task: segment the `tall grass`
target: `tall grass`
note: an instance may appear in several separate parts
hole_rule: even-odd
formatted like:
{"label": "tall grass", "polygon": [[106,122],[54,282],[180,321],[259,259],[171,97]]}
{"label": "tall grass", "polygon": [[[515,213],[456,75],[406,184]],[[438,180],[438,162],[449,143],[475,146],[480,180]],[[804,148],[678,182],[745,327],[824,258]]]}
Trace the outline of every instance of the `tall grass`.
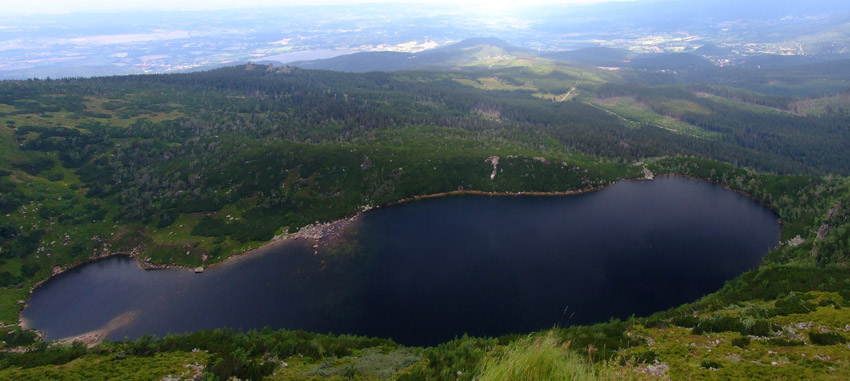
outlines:
{"label": "tall grass", "polygon": [[585,362],[579,355],[567,350],[568,344],[563,343],[551,335],[525,338],[512,343],[501,356],[493,356],[486,359],[479,379],[483,381],[494,380],[599,380],[600,378],[593,369],[591,365]]}

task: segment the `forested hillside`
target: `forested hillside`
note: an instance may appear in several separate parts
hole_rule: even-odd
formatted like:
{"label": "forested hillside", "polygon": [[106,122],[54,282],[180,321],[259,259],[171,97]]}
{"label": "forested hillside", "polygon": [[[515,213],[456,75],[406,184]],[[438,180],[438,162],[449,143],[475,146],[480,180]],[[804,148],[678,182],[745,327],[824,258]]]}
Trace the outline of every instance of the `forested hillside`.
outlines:
{"label": "forested hillside", "polygon": [[[387,340],[266,331],[256,333],[208,332],[87,348],[39,344],[36,335],[13,326],[4,328],[5,348],[24,346],[29,353],[0,353],[0,373],[13,379],[30,372],[40,378],[63,374],[54,365],[73,367],[74,377],[92,377],[110,367],[134,373],[141,363],[158,365],[147,370],[158,379],[191,362],[217,377],[333,377],[466,379],[496,372],[506,358],[531,353],[580,353],[568,358],[591,375],[616,378],[629,374],[638,377],[658,360],[674,378],[710,377],[710,367],[731,378],[741,374],[730,363],[774,362],[781,354],[789,367],[760,370],[777,376],[824,375],[831,368],[850,373],[844,315],[850,299],[850,278],[845,274],[850,245],[846,208],[850,203],[850,101],[830,86],[819,88],[807,77],[765,92],[761,82],[773,74],[754,73],[738,87],[703,74],[700,81],[682,80],[649,70],[612,71],[564,66],[549,61],[488,69],[476,67],[444,72],[412,71],[354,74],[249,64],[198,73],[0,82],[0,259],[0,322],[14,325],[30,289],[53,274],[83,262],[115,253],[132,253],[144,266],[207,266],[308,226],[351,216],[367,209],[417,196],[463,190],[503,193],[583,191],[645,176],[644,170],[704,178],[746,193],[776,210],[783,224],[782,245],[764,260],[764,266],[728,283],[722,290],[695,303],[655,315],[587,327],[559,328],[535,338],[459,339],[432,349],[404,348]],[[850,81],[842,66],[819,65],[822,76]],[[676,339],[712,346],[716,351],[682,350]],[[785,328],[815,320],[792,334]]]}

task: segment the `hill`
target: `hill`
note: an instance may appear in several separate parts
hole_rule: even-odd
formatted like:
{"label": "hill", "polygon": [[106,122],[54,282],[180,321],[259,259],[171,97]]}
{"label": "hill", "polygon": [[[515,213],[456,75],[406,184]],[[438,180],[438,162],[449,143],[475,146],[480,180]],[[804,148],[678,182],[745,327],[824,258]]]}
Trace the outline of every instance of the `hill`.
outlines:
{"label": "hill", "polygon": [[566,62],[571,62],[598,66],[613,67],[626,66],[629,60],[635,56],[635,54],[623,49],[619,49],[602,47],[592,47],[570,51],[552,52],[543,54],[542,57],[549,58]]}
{"label": "hill", "polygon": [[301,61],[291,63],[290,65],[306,69],[331,70],[349,72],[392,71],[416,69],[446,69],[460,66],[473,65],[488,60],[511,59],[536,56],[532,51],[512,46],[502,40],[494,38],[472,38],[447,46],[426,50],[417,54],[393,52],[364,52],[345,55],[323,60]]}

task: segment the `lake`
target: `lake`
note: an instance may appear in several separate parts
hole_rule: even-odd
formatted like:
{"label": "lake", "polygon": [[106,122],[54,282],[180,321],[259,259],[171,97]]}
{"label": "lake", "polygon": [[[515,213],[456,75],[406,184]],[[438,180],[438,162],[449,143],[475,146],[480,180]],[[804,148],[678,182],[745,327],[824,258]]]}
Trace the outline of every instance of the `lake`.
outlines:
{"label": "lake", "polygon": [[585,324],[633,315],[645,315],[697,299],[720,288],[725,281],[759,265],[761,259],[778,243],[780,228],[776,215],[761,204],[715,184],[683,177],[661,177],[651,181],[624,181],[599,191],[569,196],[524,196],[520,197],[456,196],[428,199],[373,210],[362,215],[342,240],[314,254],[311,243],[303,239],[278,243],[197,274],[187,270],[141,270],[132,258],[113,257],[76,267],[51,279],[33,293],[22,315],[30,327],[44,331],[47,339],[58,339],[102,329],[110,340],[223,327],[246,329],[270,327],[387,337],[408,345],[433,345],[467,333],[478,336],[523,333],[558,325]]}

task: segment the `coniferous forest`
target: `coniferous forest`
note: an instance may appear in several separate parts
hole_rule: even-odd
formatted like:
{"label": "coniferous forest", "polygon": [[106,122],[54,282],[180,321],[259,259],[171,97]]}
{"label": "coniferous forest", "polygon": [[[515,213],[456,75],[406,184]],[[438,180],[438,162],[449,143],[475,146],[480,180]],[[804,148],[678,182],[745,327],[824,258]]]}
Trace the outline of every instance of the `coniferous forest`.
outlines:
{"label": "coniferous forest", "polygon": [[[666,377],[677,379],[723,377],[820,378],[850,374],[847,323],[850,319],[850,223],[850,97],[821,80],[849,81],[844,65],[811,65],[804,71],[734,68],[686,68],[675,73],[644,70],[614,72],[547,61],[531,67],[467,68],[463,70],[348,73],[248,64],[192,73],[11,81],[0,82],[0,302],[1,378],[157,378],[179,374],[215,379],[276,377],[283,379],[510,379],[510,362],[530,356],[572,369],[587,378],[648,378],[663,364]],[[133,254],[144,267],[206,267],[311,226],[350,217],[370,208],[420,196],[460,191],[569,193],[601,188],[621,180],[645,178],[647,172],[702,178],[744,193],[775,210],[782,224],[781,243],[757,268],[725,284],[722,289],[691,303],[655,314],[585,326],[567,326],[530,334],[489,338],[463,337],[429,348],[404,347],[388,339],[289,331],[207,331],[94,345],[43,342],[37,333],[17,326],[19,313],[33,286],[70,267],[112,254]],[[492,179],[493,157],[498,157],[499,174]]]}

